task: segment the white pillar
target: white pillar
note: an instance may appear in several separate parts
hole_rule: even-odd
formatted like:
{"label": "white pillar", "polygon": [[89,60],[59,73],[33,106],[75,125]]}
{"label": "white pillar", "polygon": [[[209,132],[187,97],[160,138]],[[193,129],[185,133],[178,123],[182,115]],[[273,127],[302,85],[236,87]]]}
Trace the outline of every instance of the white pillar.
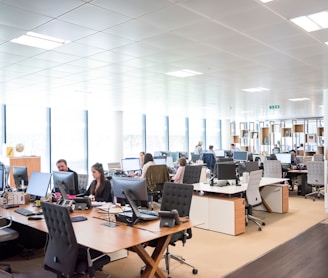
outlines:
{"label": "white pillar", "polygon": [[328,214],[328,169],[328,139],[327,141],[328,128],[328,90],[324,90],[323,94],[324,104],[324,149],[324,161],[325,169],[324,173],[325,177],[325,213]]}

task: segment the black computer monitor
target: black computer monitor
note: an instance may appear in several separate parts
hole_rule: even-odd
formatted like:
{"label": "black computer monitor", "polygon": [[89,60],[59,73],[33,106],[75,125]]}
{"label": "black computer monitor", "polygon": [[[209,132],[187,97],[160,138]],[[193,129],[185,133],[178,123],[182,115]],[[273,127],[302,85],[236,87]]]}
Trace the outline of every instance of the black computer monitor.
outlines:
{"label": "black computer monitor", "polygon": [[73,172],[58,171],[54,171],[52,174],[53,178],[54,191],[56,192],[60,192],[59,187],[58,185],[60,184],[64,185],[65,190],[67,194],[75,195],[76,193],[75,191],[74,174]]}
{"label": "black computer monitor", "polygon": [[233,159],[237,161],[247,161],[248,159],[248,155],[247,151],[234,151],[233,154]]}
{"label": "black computer monitor", "polygon": [[138,158],[125,158],[121,160],[121,165],[123,172],[128,172],[137,171],[141,169],[140,163],[140,159]]}
{"label": "black computer monitor", "polygon": [[134,201],[139,202],[148,202],[147,184],[145,178],[137,178],[121,177],[113,176],[112,178],[112,182],[113,192],[115,197],[118,198],[125,200],[126,196],[124,195],[123,190],[129,193],[129,194]]}
{"label": "black computer monitor", "polygon": [[277,153],[275,154],[277,159],[278,160],[283,164],[291,164],[291,153]]}
{"label": "black computer monitor", "polygon": [[13,175],[16,188],[18,189],[22,186],[20,185],[28,185],[28,170],[26,166],[13,166]]}
{"label": "black computer monitor", "polygon": [[51,173],[33,172],[32,171],[30,178],[28,186],[26,190],[26,193],[31,195],[38,199],[42,197],[46,197],[48,192],[49,187],[51,180]]}
{"label": "black computer monitor", "polygon": [[225,162],[223,163],[216,163],[215,167],[215,171],[214,173],[218,180],[222,180],[231,181],[235,182],[236,178],[236,167],[234,163]]}
{"label": "black computer monitor", "polygon": [[5,190],[5,185],[6,187],[5,178],[5,165],[1,163],[0,164],[0,196]]}

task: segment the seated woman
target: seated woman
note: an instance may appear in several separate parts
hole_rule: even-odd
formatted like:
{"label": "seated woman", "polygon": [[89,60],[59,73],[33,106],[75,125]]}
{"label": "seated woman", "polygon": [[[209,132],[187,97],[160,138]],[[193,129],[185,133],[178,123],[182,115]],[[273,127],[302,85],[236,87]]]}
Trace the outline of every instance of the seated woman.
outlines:
{"label": "seated woman", "polygon": [[144,165],[143,163],[141,178],[145,178],[147,170],[150,165],[155,165],[152,154],[148,153],[146,153],[144,157]]}
{"label": "seated woman", "polygon": [[173,181],[176,183],[183,183],[183,179],[185,168],[185,167],[187,163],[186,159],[183,157],[182,157],[178,160],[179,166],[176,173],[172,178],[172,182]]}
{"label": "seated woman", "polygon": [[101,163],[96,163],[91,167],[91,171],[94,179],[91,183],[88,189],[85,194],[85,196],[89,196],[93,194],[95,201],[106,202],[113,202],[112,186],[111,185],[110,181],[105,177],[103,167]]}

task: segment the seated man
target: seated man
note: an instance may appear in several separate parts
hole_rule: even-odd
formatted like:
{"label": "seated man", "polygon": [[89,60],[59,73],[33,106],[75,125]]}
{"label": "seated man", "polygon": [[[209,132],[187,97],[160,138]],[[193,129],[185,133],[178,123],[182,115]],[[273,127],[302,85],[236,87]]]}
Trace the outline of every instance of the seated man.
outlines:
{"label": "seated man", "polygon": [[78,176],[76,172],[70,169],[67,165],[67,161],[64,159],[59,159],[56,164],[58,171],[73,172],[74,174],[74,179],[75,195],[79,194],[78,180]]}

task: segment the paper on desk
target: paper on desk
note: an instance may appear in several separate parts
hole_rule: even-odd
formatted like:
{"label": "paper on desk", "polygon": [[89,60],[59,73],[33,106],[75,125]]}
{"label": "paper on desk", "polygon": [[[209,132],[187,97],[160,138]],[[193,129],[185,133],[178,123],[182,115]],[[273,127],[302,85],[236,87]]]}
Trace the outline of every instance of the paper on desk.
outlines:
{"label": "paper on desk", "polygon": [[123,210],[121,206],[112,204],[113,203],[106,203],[105,205],[98,207],[98,212],[103,213],[112,213],[114,214],[123,212]]}

